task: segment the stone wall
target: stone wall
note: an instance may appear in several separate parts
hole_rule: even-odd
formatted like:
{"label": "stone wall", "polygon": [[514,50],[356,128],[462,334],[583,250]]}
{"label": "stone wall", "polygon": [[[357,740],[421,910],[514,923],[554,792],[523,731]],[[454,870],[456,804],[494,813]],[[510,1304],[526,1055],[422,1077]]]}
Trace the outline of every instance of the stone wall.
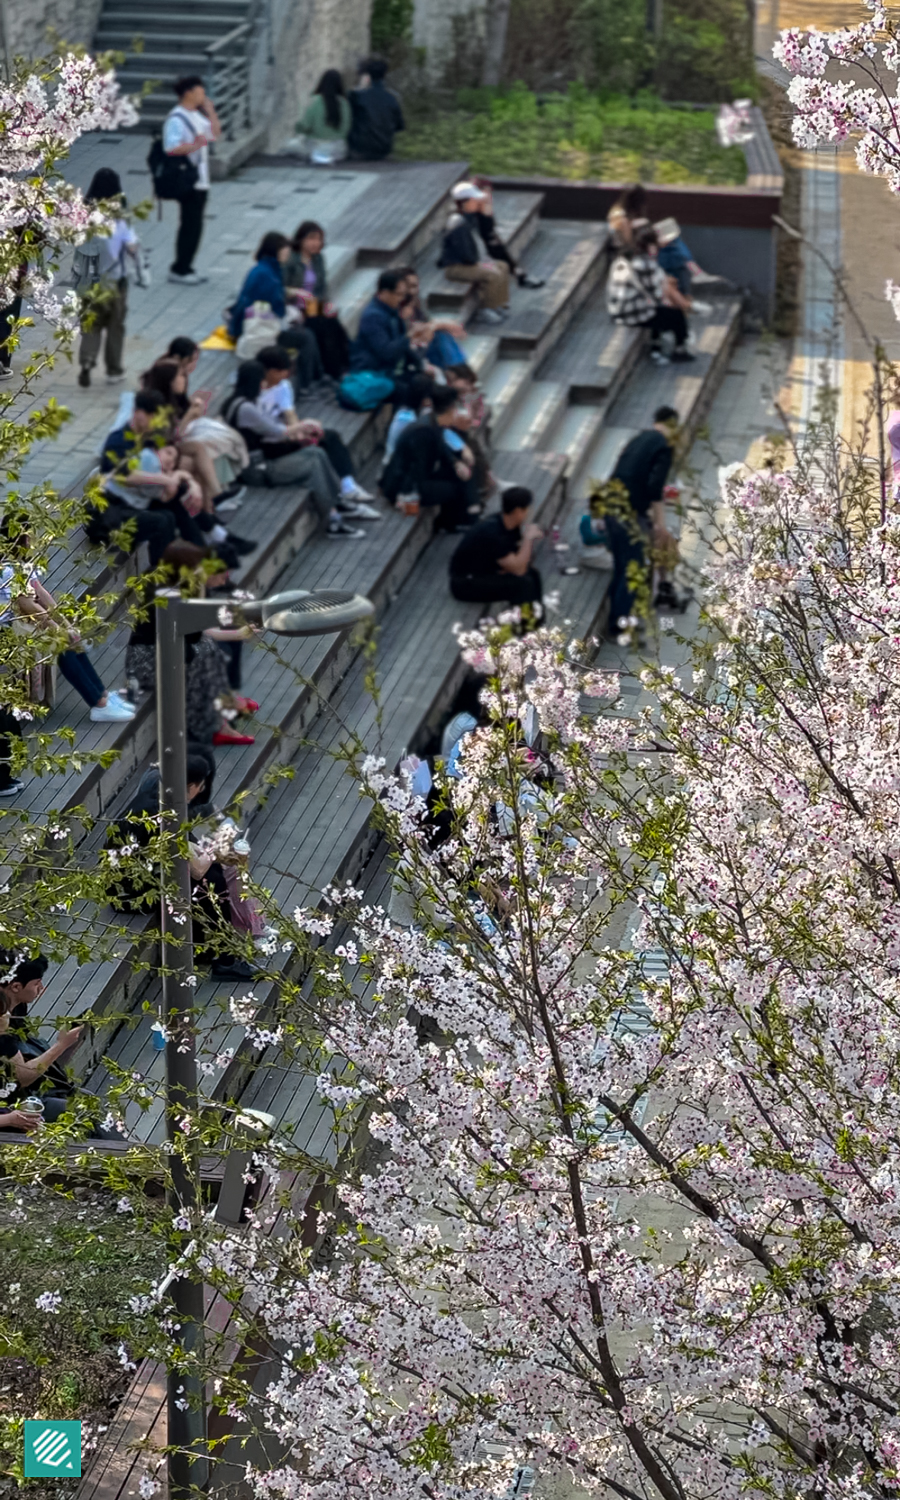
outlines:
{"label": "stone wall", "polygon": [[413,45],[422,53],[422,67],[426,77],[432,83],[468,84],[476,81],[480,71],[480,60],[484,45],[486,0],[415,0],[413,20]]}
{"label": "stone wall", "polygon": [[11,55],[40,56],[46,49],[48,28],[52,28],[66,41],[87,46],[92,43],[103,0],[5,0],[2,10],[5,15],[8,47]]}
{"label": "stone wall", "polygon": [[255,62],[252,87],[258,99],[261,91],[268,94],[269,144],[275,148],[293,134],[296,122],[305,107],[322,72],[329,67],[338,67],[350,83],[355,76],[356,65],[369,49],[369,32],[372,0],[270,0],[270,35]]}

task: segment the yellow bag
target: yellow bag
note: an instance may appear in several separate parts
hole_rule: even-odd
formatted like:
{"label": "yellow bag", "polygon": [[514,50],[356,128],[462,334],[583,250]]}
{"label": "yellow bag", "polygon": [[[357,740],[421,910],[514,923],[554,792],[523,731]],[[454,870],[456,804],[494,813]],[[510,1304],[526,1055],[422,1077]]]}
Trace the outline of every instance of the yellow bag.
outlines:
{"label": "yellow bag", "polygon": [[236,342],[229,334],[226,325],[222,324],[217,326],[208,337],[200,341],[200,348],[210,350],[235,350]]}

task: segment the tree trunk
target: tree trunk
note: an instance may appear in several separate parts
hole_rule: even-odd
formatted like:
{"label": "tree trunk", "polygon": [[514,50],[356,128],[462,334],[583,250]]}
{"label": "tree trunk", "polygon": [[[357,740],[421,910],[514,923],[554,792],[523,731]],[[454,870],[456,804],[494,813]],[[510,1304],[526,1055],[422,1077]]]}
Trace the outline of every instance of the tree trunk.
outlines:
{"label": "tree trunk", "polygon": [[510,6],[510,0],[488,0],[486,11],[486,39],[482,79],[483,87],[498,86],[502,79]]}

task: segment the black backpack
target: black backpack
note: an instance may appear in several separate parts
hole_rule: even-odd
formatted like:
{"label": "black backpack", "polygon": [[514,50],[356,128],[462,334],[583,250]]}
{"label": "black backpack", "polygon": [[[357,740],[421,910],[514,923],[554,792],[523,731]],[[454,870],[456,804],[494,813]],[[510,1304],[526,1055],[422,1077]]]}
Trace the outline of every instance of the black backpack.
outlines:
{"label": "black backpack", "polygon": [[[164,150],[161,131],[155,131],[147,158],[147,164],[153,180],[155,196],[160,200],[172,200],[179,201],[185,198],[195,186],[199,175],[198,170],[186,155],[170,156]],[[192,125],[185,114],[181,114],[194,134]]]}

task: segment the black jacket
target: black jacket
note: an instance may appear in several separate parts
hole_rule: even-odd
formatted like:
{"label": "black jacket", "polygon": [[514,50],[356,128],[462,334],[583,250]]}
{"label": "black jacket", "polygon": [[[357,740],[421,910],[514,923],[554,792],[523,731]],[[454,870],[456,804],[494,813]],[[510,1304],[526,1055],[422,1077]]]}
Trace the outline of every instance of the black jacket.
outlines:
{"label": "black jacket", "polygon": [[454,265],[475,266],[481,258],[475,231],[476,226],[470,221],[472,216],[457,212],[450,216],[445,232],[438,264],[441,268]]}
{"label": "black jacket", "polygon": [[455,471],[453,457],[446,444],[443,431],[430,413],[426,413],[401,433],[391,460],[381,482],[382,491],[391,502],[400,494],[417,492],[423,505],[440,506],[453,503],[459,493],[461,483]]}
{"label": "black jacket", "polygon": [[388,156],[392,149],[396,132],[406,128],[399,98],[379,80],[365,88],[351,90],[349,97],[352,113],[352,123],[348,138],[348,149],[357,157],[369,160],[377,160]]}
{"label": "black jacket", "polygon": [[645,516],[652,504],[661,500],[673,459],[673,449],[664,436],[653,428],[638,434],[625,446],[611,477],[620,481],[628,491],[632,507],[639,516]]}

